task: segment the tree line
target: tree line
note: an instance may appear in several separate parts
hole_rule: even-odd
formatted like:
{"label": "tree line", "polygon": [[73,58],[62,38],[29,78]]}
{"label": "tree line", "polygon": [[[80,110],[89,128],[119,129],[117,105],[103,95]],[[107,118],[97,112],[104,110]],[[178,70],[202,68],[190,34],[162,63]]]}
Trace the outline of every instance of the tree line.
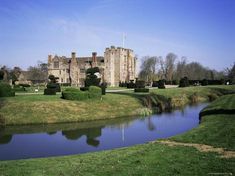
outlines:
{"label": "tree line", "polygon": [[0,77],[1,77],[3,81],[7,81],[12,80],[12,82],[14,85],[16,81],[19,81],[20,76],[22,73],[25,78],[26,79],[36,83],[39,82],[47,81],[48,77],[48,70],[47,63],[44,63],[40,61],[39,60],[37,65],[28,67],[27,71],[24,71],[19,67],[10,68],[6,66],[5,65],[0,67]]}
{"label": "tree line", "polygon": [[205,67],[201,64],[198,62],[188,62],[188,59],[185,57],[180,58],[182,59],[178,59],[177,55],[173,53],[170,53],[164,58],[160,56],[146,56],[142,58],[142,61],[140,69],[139,76],[138,74],[139,79],[144,80],[147,82],[151,82],[164,79],[165,80],[169,81],[173,81],[173,80],[178,82],[181,78],[186,77],[190,80],[201,80],[203,79],[212,80],[229,79],[235,83],[235,61],[231,67],[232,68],[227,68],[223,71],[219,71]]}

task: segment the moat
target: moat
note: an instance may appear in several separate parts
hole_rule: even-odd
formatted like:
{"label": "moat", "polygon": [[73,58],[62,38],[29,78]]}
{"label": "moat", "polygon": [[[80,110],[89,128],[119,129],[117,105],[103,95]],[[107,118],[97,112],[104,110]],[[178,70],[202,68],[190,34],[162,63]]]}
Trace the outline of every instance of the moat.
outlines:
{"label": "moat", "polygon": [[0,160],[7,160],[42,157],[57,156],[76,154],[117,148],[145,143],[153,140],[171,137],[172,136],[183,133],[199,125],[199,112],[208,104],[202,104],[191,106],[187,106],[182,110],[176,110],[170,113],[166,113],[158,114],[143,118],[144,117],[132,118],[125,118],[92,122],[76,123],[50,125],[18,126],[11,126],[0,129]]}

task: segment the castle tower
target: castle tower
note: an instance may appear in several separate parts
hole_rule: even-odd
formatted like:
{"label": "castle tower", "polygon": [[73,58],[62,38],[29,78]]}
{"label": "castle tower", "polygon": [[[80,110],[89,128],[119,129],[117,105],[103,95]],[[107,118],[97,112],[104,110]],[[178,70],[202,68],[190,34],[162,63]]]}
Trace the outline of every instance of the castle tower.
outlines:
{"label": "castle tower", "polygon": [[105,81],[111,86],[118,86],[119,84],[119,82],[128,82],[135,79],[135,59],[134,55],[133,50],[119,47],[115,48],[114,46],[111,46],[111,48],[106,48],[104,55],[105,67]]}

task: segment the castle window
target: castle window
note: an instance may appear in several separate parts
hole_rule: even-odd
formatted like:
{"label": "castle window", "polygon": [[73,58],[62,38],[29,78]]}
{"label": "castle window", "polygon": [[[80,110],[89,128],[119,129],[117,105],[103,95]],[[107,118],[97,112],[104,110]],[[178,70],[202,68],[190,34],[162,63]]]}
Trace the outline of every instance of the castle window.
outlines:
{"label": "castle window", "polygon": [[59,74],[61,74],[61,70],[59,70]]}
{"label": "castle window", "polygon": [[63,83],[63,78],[61,78],[61,83]]}
{"label": "castle window", "polygon": [[66,72],[69,73],[69,69],[67,69]]}
{"label": "castle window", "polygon": [[56,61],[54,63],[54,68],[59,68],[59,63],[60,62]]}
{"label": "castle window", "polygon": [[85,69],[81,68],[80,71],[80,73],[85,73]]}

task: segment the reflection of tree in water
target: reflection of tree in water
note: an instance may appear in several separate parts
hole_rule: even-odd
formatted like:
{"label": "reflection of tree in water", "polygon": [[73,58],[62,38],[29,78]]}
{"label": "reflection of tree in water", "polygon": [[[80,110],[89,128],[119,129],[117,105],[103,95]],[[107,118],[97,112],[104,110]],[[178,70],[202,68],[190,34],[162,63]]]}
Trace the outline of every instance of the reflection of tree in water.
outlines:
{"label": "reflection of tree in water", "polygon": [[54,132],[47,132],[48,135],[53,135],[57,133],[56,131]]}
{"label": "reflection of tree in water", "polygon": [[96,128],[80,129],[66,131],[62,131],[62,134],[68,139],[72,140],[76,140],[80,138],[81,136],[85,135],[87,139],[86,141],[88,145],[94,146],[97,147],[99,145],[100,141],[94,138],[100,137],[98,136],[101,136],[101,131],[102,127],[96,127]]}
{"label": "reflection of tree in water", "polygon": [[0,144],[6,144],[10,142],[12,138],[12,135],[4,135],[6,136],[1,136],[0,139]]}
{"label": "reflection of tree in water", "polygon": [[153,122],[152,121],[151,117],[147,117],[147,126],[149,130],[150,131],[154,131],[156,128]]}

